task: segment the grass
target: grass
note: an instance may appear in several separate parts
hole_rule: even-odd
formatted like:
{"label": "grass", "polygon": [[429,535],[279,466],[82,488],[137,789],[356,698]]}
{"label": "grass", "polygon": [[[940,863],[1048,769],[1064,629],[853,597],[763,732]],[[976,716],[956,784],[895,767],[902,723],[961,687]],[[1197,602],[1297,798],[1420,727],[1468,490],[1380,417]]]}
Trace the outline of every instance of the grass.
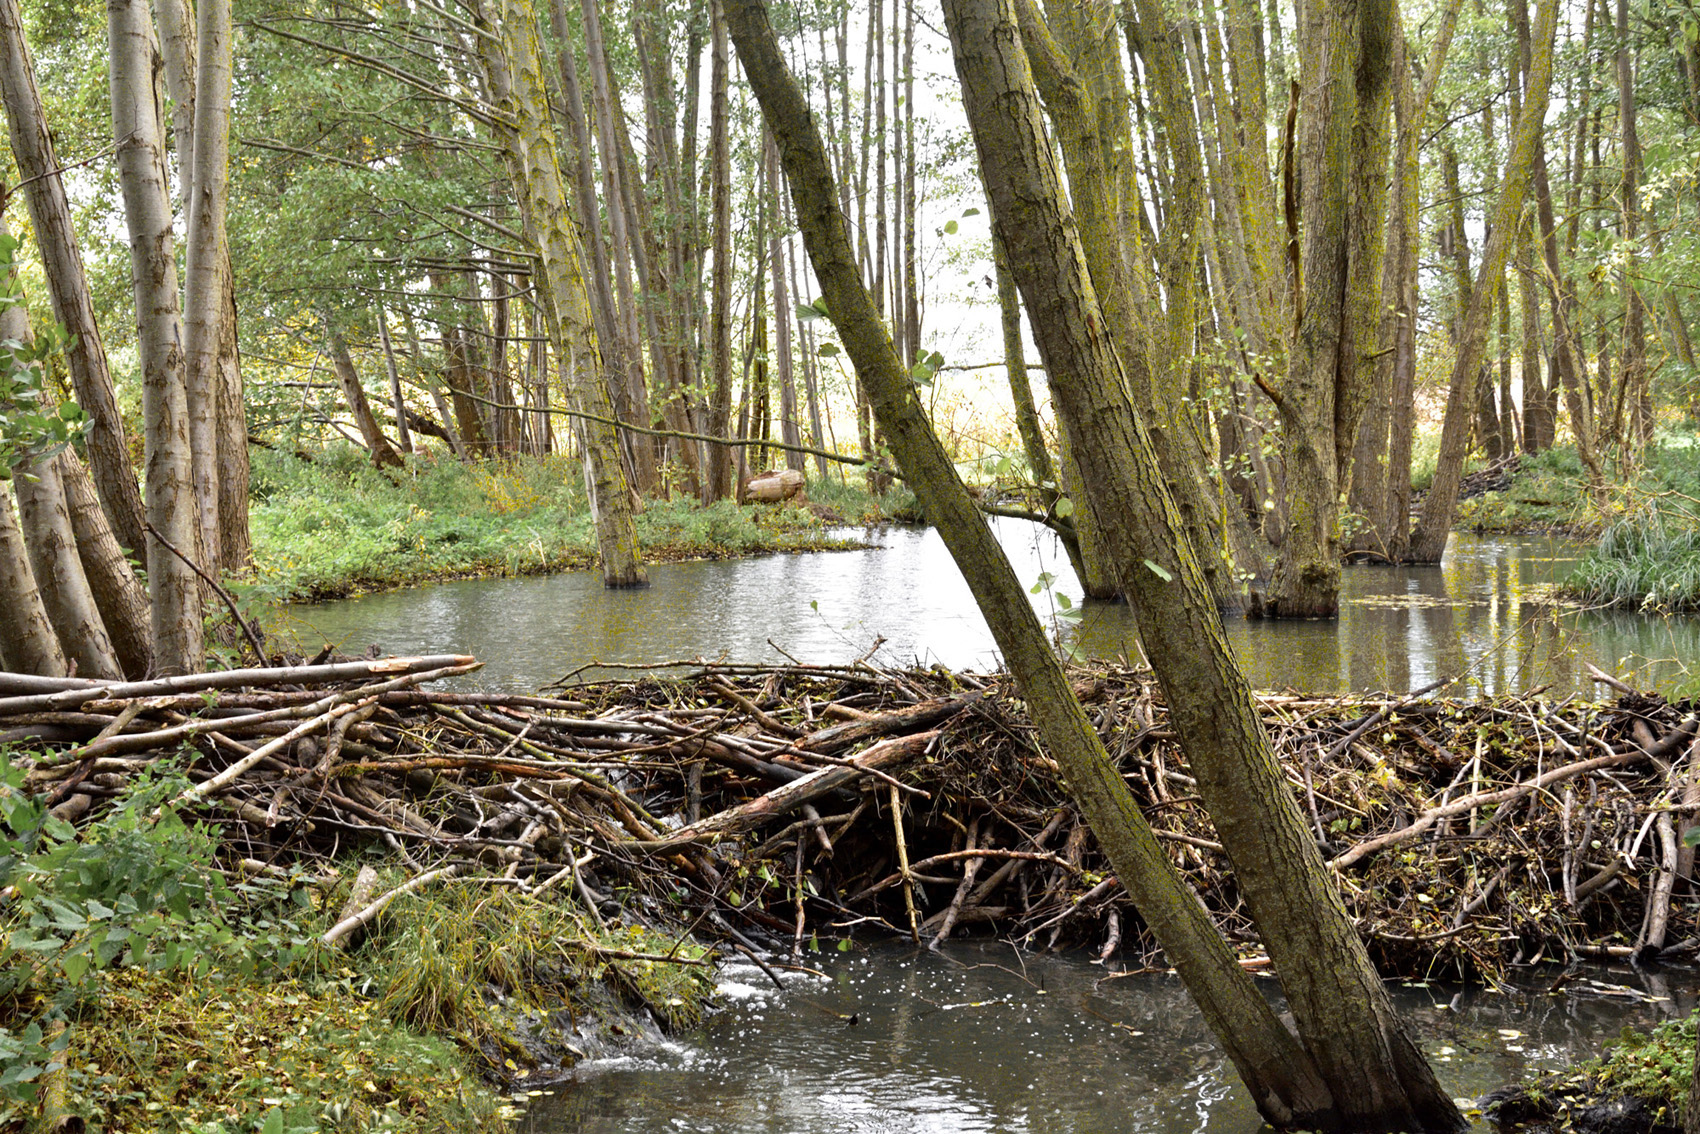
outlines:
{"label": "grass", "polygon": [[1650,611],[1688,612],[1700,610],[1700,513],[1690,508],[1649,508],[1621,519],[1606,529],[1594,551],[1582,560],[1567,586],[1577,598],[1591,605],[1629,607]]}
{"label": "grass", "polygon": [[[450,1036],[502,1063],[527,1060],[527,1041],[551,1012],[578,999],[582,1007],[606,1008],[608,1004],[585,1004],[585,990],[604,981],[628,1003],[647,1009],[665,1028],[684,1028],[698,1023],[712,988],[711,969],[691,963],[705,955],[701,947],[636,927],[596,928],[583,921],[580,907],[560,893],[538,896],[468,883],[404,896],[385,909],[370,940],[359,951],[355,964],[370,995],[387,1012],[421,1031]],[[620,958],[620,954],[681,957],[681,965]]]}
{"label": "grass", "polygon": [[[450,578],[543,573],[592,567],[596,560],[594,533],[577,465],[564,457],[522,458],[496,464],[470,465],[446,459],[414,458],[400,475],[375,471],[354,446],[335,446],[306,461],[284,452],[255,451],[251,524],[257,565],[248,596],[263,602],[326,599]],[[649,502],[636,519],[640,542],[651,560],[729,557],[856,546],[829,533],[832,525],[876,522],[914,511],[913,496],[900,489],[879,500],[830,476],[807,486],[813,505],[738,506],[726,500],[705,508],[684,499]]]}

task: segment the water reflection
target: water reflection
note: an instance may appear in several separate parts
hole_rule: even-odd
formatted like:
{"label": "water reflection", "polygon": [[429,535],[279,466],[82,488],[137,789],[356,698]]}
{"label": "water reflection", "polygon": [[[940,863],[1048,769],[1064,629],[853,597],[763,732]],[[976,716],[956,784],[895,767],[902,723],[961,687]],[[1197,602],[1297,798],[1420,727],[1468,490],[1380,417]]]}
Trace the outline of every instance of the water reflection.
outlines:
{"label": "water reflection", "polygon": [[[741,662],[843,662],[861,656],[883,639],[878,658],[980,668],[996,665],[996,651],[970,594],[935,531],[892,527],[874,532],[875,550],[655,566],[645,591],[606,591],[589,571],[541,578],[456,582],[288,610],[283,623],[316,649],[321,639],[355,651],[373,642],[394,653],[471,652],[487,662],[476,683],[510,689],[532,689],[590,661],[649,663],[710,656]],[[1687,676],[1682,660],[1700,657],[1700,618],[1661,619],[1620,612],[1554,611],[1546,597],[1575,564],[1575,548],[1545,538],[1493,539],[1457,536],[1443,566],[1426,568],[1352,567],[1345,570],[1341,618],[1331,622],[1227,622],[1230,640],[1256,686],[1324,692],[1416,688],[1444,676],[1463,676],[1457,694],[1515,692],[1546,683],[1557,696],[1594,693],[1583,662],[1667,688]],[[1048,574],[1055,580],[1030,597],[1043,618],[1086,657],[1140,657],[1132,612],[1120,604],[1089,603],[1078,627],[1058,618],[1062,595],[1077,604],[1081,592],[1052,535],[1028,524],[997,520],[997,530],[1020,578],[1035,583]]]}
{"label": "water reflection", "polygon": [[[1162,974],[1114,979],[1082,957],[1016,956],[1006,944],[959,943],[944,957],[886,946],[857,958],[811,958],[826,968],[826,979],[799,977],[783,996],[761,987],[758,971],[729,970],[730,1007],[698,1034],[662,1051],[590,1065],[554,1097],[538,1100],[528,1121],[532,1134],[638,1134],[652,1131],[763,1132],[1101,1131],[1250,1133],[1264,1128],[1178,981]],[[1471,1098],[1535,1070],[1556,1069],[1597,1052],[1599,1038],[1687,1013],[1695,1002],[1690,986],[1646,985],[1644,977],[1600,972],[1593,979],[1633,986],[1642,996],[1611,995],[1577,981],[1559,996],[1545,993],[1553,973],[1528,977],[1528,987],[1501,994],[1436,987],[1396,989],[1396,999],[1451,1094]],[[855,1012],[860,1023],[847,1028],[840,1016]]]}

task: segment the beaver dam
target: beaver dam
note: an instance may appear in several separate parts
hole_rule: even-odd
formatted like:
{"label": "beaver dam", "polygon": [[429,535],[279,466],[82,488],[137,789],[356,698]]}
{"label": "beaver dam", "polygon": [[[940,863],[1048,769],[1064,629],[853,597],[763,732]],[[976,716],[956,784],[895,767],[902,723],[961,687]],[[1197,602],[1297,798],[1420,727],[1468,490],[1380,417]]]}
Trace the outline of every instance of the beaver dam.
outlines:
{"label": "beaver dam", "polygon": [[[174,802],[216,826],[228,870],[334,876],[339,857],[364,845],[407,870],[409,893],[449,877],[530,891],[552,887],[596,918],[722,941],[731,950],[799,955],[805,944],[853,933],[885,933],[933,943],[957,934],[995,934],[1034,948],[1085,946],[1143,969],[1165,964],[1075,811],[1053,762],[1038,748],[1021,702],[1003,675],[872,667],[699,665],[672,676],[570,686],[547,696],[437,692],[425,685],[477,667],[472,657],[432,657],[254,669],[123,684],[3,676],[0,739],[32,746],[27,783],[66,821],[90,818],[152,762],[181,753],[194,786]],[[1700,711],[1621,688],[1614,704],[1526,697],[1462,703],[1437,696],[1259,697],[1264,720],[1352,913],[1386,975],[1493,979],[1509,966],[1545,959],[1691,956],[1700,946],[1683,831],[1700,807]],[[1250,968],[1266,964],[1150,674],[1123,669],[1079,670],[1076,688],[1154,828]],[[395,890],[357,905],[324,938],[331,943],[378,915]]]}

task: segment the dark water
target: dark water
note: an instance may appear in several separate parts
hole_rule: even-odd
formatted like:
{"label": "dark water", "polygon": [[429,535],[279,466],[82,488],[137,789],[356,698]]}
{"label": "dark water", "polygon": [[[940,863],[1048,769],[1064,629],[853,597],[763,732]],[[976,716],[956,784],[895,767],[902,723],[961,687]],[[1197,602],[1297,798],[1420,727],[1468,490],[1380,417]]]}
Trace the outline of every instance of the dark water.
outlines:
{"label": "dark water", "polygon": [[[1176,978],[1156,974],[1115,979],[1083,957],[1016,956],[1007,945],[961,943],[942,956],[881,945],[870,953],[808,958],[826,977],[788,975],[788,991],[779,994],[753,966],[725,973],[726,1009],[695,1034],[642,1054],[581,1065],[574,1081],[531,1101],[528,1129],[535,1134],[646,1134],[675,1131],[775,1134],[1002,1132],[1102,1132],[1248,1134],[1265,1129]],[[1533,1071],[1557,1069],[1597,1052],[1600,1041],[1627,1025],[1643,1028],[1688,1013],[1694,1005],[1694,976],[1664,978],[1601,970],[1557,995],[1547,994],[1552,972],[1526,976],[1527,989],[1502,992],[1401,986],[1395,994],[1447,1090],[1468,1100]],[[853,1028],[840,1017],[857,1013]]]}
{"label": "dark water", "polygon": [[[591,571],[536,578],[462,581],[288,610],[284,624],[313,649],[328,640],[353,653],[372,643],[398,654],[466,652],[488,663],[475,680],[485,686],[527,691],[588,663],[642,663],[715,657],[738,662],[844,662],[863,655],[883,640],[874,659],[891,663],[915,660],[984,669],[997,662],[990,635],[943,544],[932,530],[890,527],[870,534],[877,550],[657,565],[647,590],[609,592]],[[1651,687],[1682,685],[1700,656],[1700,618],[1662,619],[1621,612],[1556,610],[1545,600],[1577,559],[1575,547],[1545,538],[1487,539],[1456,535],[1443,566],[1424,568],[1350,567],[1345,570],[1342,615],[1337,621],[1262,623],[1229,617],[1229,638],[1256,686],[1323,692],[1417,688],[1443,676],[1460,678],[1455,694],[1515,692],[1550,683],[1554,696],[1594,693],[1584,661]],[[999,534],[1022,580],[1056,579],[1031,599],[1064,640],[1090,657],[1139,657],[1132,613],[1121,604],[1088,603],[1078,627],[1061,617],[1061,594],[1078,606],[1080,590],[1053,536],[1028,523],[998,521]]]}

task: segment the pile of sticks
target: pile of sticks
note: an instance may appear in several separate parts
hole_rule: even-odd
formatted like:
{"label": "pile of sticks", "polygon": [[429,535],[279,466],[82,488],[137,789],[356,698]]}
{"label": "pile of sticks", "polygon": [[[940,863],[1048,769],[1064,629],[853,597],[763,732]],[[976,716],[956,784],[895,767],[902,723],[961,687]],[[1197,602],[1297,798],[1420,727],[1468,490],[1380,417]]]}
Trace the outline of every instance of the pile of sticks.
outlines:
{"label": "pile of sticks", "polygon": [[[443,691],[426,685],[475,670],[474,658],[447,656],[242,670],[127,684],[0,676],[0,737],[61,819],[97,816],[139,771],[171,760],[188,778],[174,805],[217,825],[230,869],[319,872],[353,850],[375,851],[405,867],[413,889],[444,878],[537,890],[558,885],[599,919],[617,917],[801,952],[813,939],[873,928],[936,944],[960,932],[995,932],[1037,947],[1086,944],[1145,966],[1162,960],[1042,750],[1008,681],[1000,675],[850,667],[693,665],[673,676],[556,687],[552,696]],[[1493,977],[1510,964],[1580,957],[1651,957],[1700,951],[1685,827],[1700,808],[1700,711],[1620,688],[1616,704],[1525,697],[1460,703],[1422,692],[1405,697],[1262,695],[1263,720],[1346,903],[1386,971],[1409,976]],[[1078,673],[1077,690],[1160,838],[1253,969],[1263,962],[1254,932],[1150,675],[1107,668]],[[391,894],[350,915],[369,918]]]}

